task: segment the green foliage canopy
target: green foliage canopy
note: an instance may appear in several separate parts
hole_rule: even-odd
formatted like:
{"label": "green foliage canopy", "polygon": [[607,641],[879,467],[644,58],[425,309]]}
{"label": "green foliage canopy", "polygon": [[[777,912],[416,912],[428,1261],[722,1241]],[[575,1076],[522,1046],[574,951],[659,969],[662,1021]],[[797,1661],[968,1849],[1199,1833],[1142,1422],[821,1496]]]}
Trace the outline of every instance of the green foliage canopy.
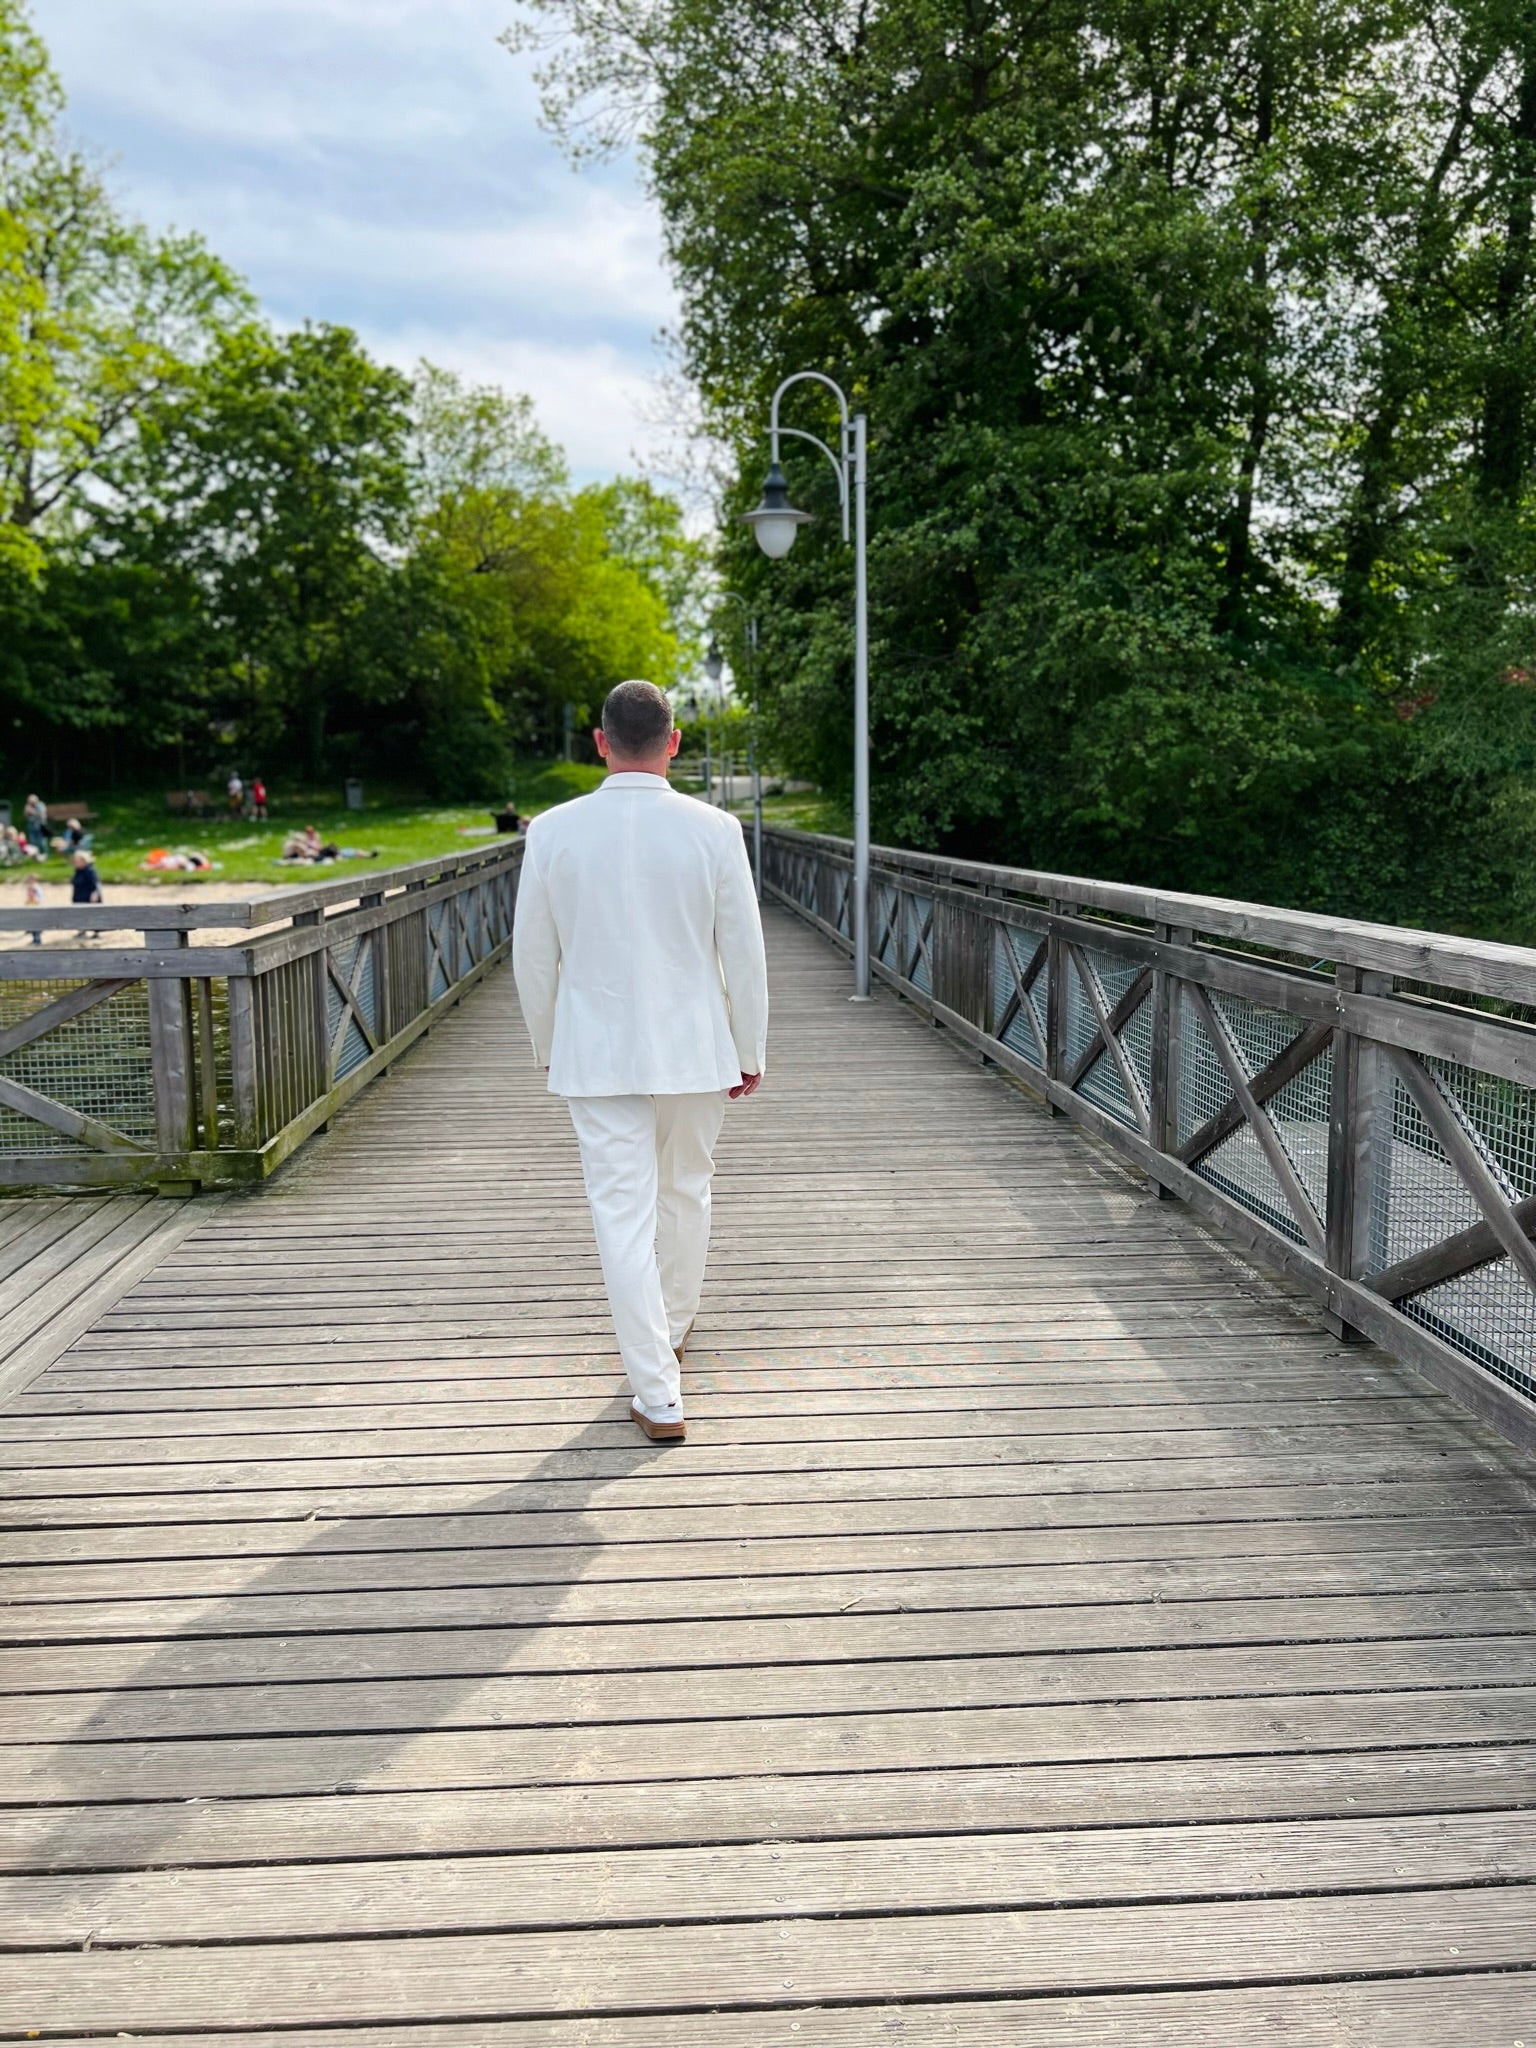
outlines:
{"label": "green foliage canopy", "polygon": [[0,736],[13,778],[33,782],[158,772],[201,782],[236,764],[319,777],[363,769],[421,783],[444,797],[504,797],[517,744],[552,751],[569,701],[586,717],[609,685],[628,673],[673,681],[704,559],[673,502],[634,479],[578,491],[526,398],[475,386],[424,363],[412,378],[372,361],[350,330],[322,323],[279,334],[259,320],[246,288],[193,237],[154,235],[121,215],[101,175],[61,136],[62,94],[21,0],[0,0]]}
{"label": "green foliage canopy", "polygon": [[[1531,240],[1536,173],[1536,11],[1520,0],[1243,0],[1215,9],[1148,0],[528,0],[518,40],[546,43],[547,109],[578,150],[641,138],[684,295],[683,354],[744,480],[728,514],[756,496],[769,393],[790,369],[832,371],[870,413],[876,828],[883,836],[1054,866],[1529,937],[1536,924],[1531,791],[1536,788],[1531,469],[1536,352]],[[763,692],[785,763],[835,786],[849,774],[849,577],[824,464],[791,451],[792,489],[821,519],[784,564],[766,565],[731,525],[722,567],[765,622]],[[792,421],[822,429],[819,401],[800,391]]]}

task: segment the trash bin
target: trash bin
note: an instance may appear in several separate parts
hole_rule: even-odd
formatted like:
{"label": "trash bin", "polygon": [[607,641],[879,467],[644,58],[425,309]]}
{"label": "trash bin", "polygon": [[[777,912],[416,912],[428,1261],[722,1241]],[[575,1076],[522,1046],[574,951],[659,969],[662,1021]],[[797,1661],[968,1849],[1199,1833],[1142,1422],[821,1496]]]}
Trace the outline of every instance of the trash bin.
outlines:
{"label": "trash bin", "polygon": [[364,805],[362,780],[356,778],[347,778],[344,787],[346,808],[350,811],[361,811]]}
{"label": "trash bin", "polygon": [[0,799],[0,825],[10,826],[13,822],[11,801]]}

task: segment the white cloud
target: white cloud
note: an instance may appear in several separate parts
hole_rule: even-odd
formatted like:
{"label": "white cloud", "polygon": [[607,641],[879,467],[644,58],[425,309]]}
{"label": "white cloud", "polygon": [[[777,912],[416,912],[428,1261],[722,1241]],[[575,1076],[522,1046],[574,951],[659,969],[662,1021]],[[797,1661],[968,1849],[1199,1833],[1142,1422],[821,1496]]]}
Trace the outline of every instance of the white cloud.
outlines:
{"label": "white cloud", "polygon": [[249,279],[267,309],[286,326],[310,317],[348,323],[386,359],[408,366],[419,354],[474,377],[529,392],[579,475],[612,474],[649,440],[648,399],[659,364],[651,337],[676,316],[656,215],[629,166],[575,176],[537,126],[531,67],[497,45],[515,0],[111,0],[32,0],[35,18],[62,72],[77,134],[116,155],[123,201],[153,225],[194,229]]}
{"label": "white cloud", "polygon": [[634,467],[636,454],[650,438],[649,411],[654,399],[654,381],[619,349],[601,341],[570,349],[508,337],[414,325],[391,331],[365,328],[362,337],[374,356],[407,371],[423,358],[458,372],[470,381],[528,394],[534,401],[542,426],[566,451],[578,481],[592,480]]}

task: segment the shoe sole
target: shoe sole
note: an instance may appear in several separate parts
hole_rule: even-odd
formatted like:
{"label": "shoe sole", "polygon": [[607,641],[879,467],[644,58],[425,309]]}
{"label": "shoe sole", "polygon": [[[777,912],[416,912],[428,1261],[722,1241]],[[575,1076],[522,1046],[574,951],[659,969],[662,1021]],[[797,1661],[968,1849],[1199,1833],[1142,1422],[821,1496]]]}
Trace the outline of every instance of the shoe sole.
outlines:
{"label": "shoe sole", "polygon": [[644,1416],[633,1404],[630,1413],[631,1418],[649,1440],[660,1442],[680,1442],[686,1440],[686,1423],[657,1423]]}

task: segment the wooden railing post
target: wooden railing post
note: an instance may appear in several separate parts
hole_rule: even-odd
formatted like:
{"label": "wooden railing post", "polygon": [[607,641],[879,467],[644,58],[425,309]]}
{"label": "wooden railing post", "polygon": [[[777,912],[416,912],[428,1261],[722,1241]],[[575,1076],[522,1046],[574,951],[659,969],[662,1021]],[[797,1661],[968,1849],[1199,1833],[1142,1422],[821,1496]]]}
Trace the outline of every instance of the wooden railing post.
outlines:
{"label": "wooden railing post", "polygon": [[[1066,1042],[1066,978],[1068,951],[1067,941],[1053,926],[1049,932],[1047,946],[1047,1023],[1046,1027],[1047,1073],[1052,1080],[1061,1081],[1068,1069]],[[1069,914],[1070,906],[1062,899],[1050,898],[1047,906],[1054,917]],[[1051,1115],[1058,1116],[1066,1113],[1053,1101],[1049,1104]]]}
{"label": "wooden railing post", "polygon": [[[1337,1025],[1333,1034],[1325,1257],[1329,1271],[1345,1279],[1357,1279],[1374,1264],[1371,1236],[1375,1183],[1381,1164],[1376,1128],[1382,1088],[1391,1084],[1384,1074],[1378,1047]],[[1340,964],[1334,977],[1340,994],[1391,995],[1393,976]],[[1359,1336],[1334,1299],[1327,1307],[1326,1320],[1336,1336],[1352,1339]]]}
{"label": "wooden railing post", "polygon": [[[1154,967],[1150,999],[1152,1014],[1150,1137],[1159,1154],[1171,1154],[1177,1151],[1179,1123],[1178,1092],[1182,1059],[1181,1040],[1182,1004],[1181,983],[1162,963]],[[1153,933],[1160,946],[1191,946],[1194,934],[1190,927],[1157,923]],[[1175,1191],[1159,1180],[1156,1185],[1159,1199],[1176,1199]]]}
{"label": "wooden railing post", "polygon": [[232,975],[227,979],[235,1149],[257,1151],[269,1133],[265,1130],[261,1099],[260,1066],[257,1039],[256,977]]}
{"label": "wooden railing post", "polygon": [[[147,981],[150,1043],[157,1145],[162,1161],[169,1162],[179,1191],[183,1169],[178,1163],[195,1147],[192,1080],[192,1017],[189,980],[184,976],[151,976]],[[143,933],[146,949],[156,952],[185,951],[189,940],[186,931],[148,929]]]}
{"label": "wooden railing post", "polygon": [[[327,1028],[327,949],[322,945],[311,955],[312,985],[310,1002],[318,1093],[323,1096],[331,1085],[329,1034]],[[323,911],[317,909],[296,914],[292,920],[293,928],[319,928],[325,919]],[[317,1127],[322,1131],[330,1129],[328,1119]]]}

